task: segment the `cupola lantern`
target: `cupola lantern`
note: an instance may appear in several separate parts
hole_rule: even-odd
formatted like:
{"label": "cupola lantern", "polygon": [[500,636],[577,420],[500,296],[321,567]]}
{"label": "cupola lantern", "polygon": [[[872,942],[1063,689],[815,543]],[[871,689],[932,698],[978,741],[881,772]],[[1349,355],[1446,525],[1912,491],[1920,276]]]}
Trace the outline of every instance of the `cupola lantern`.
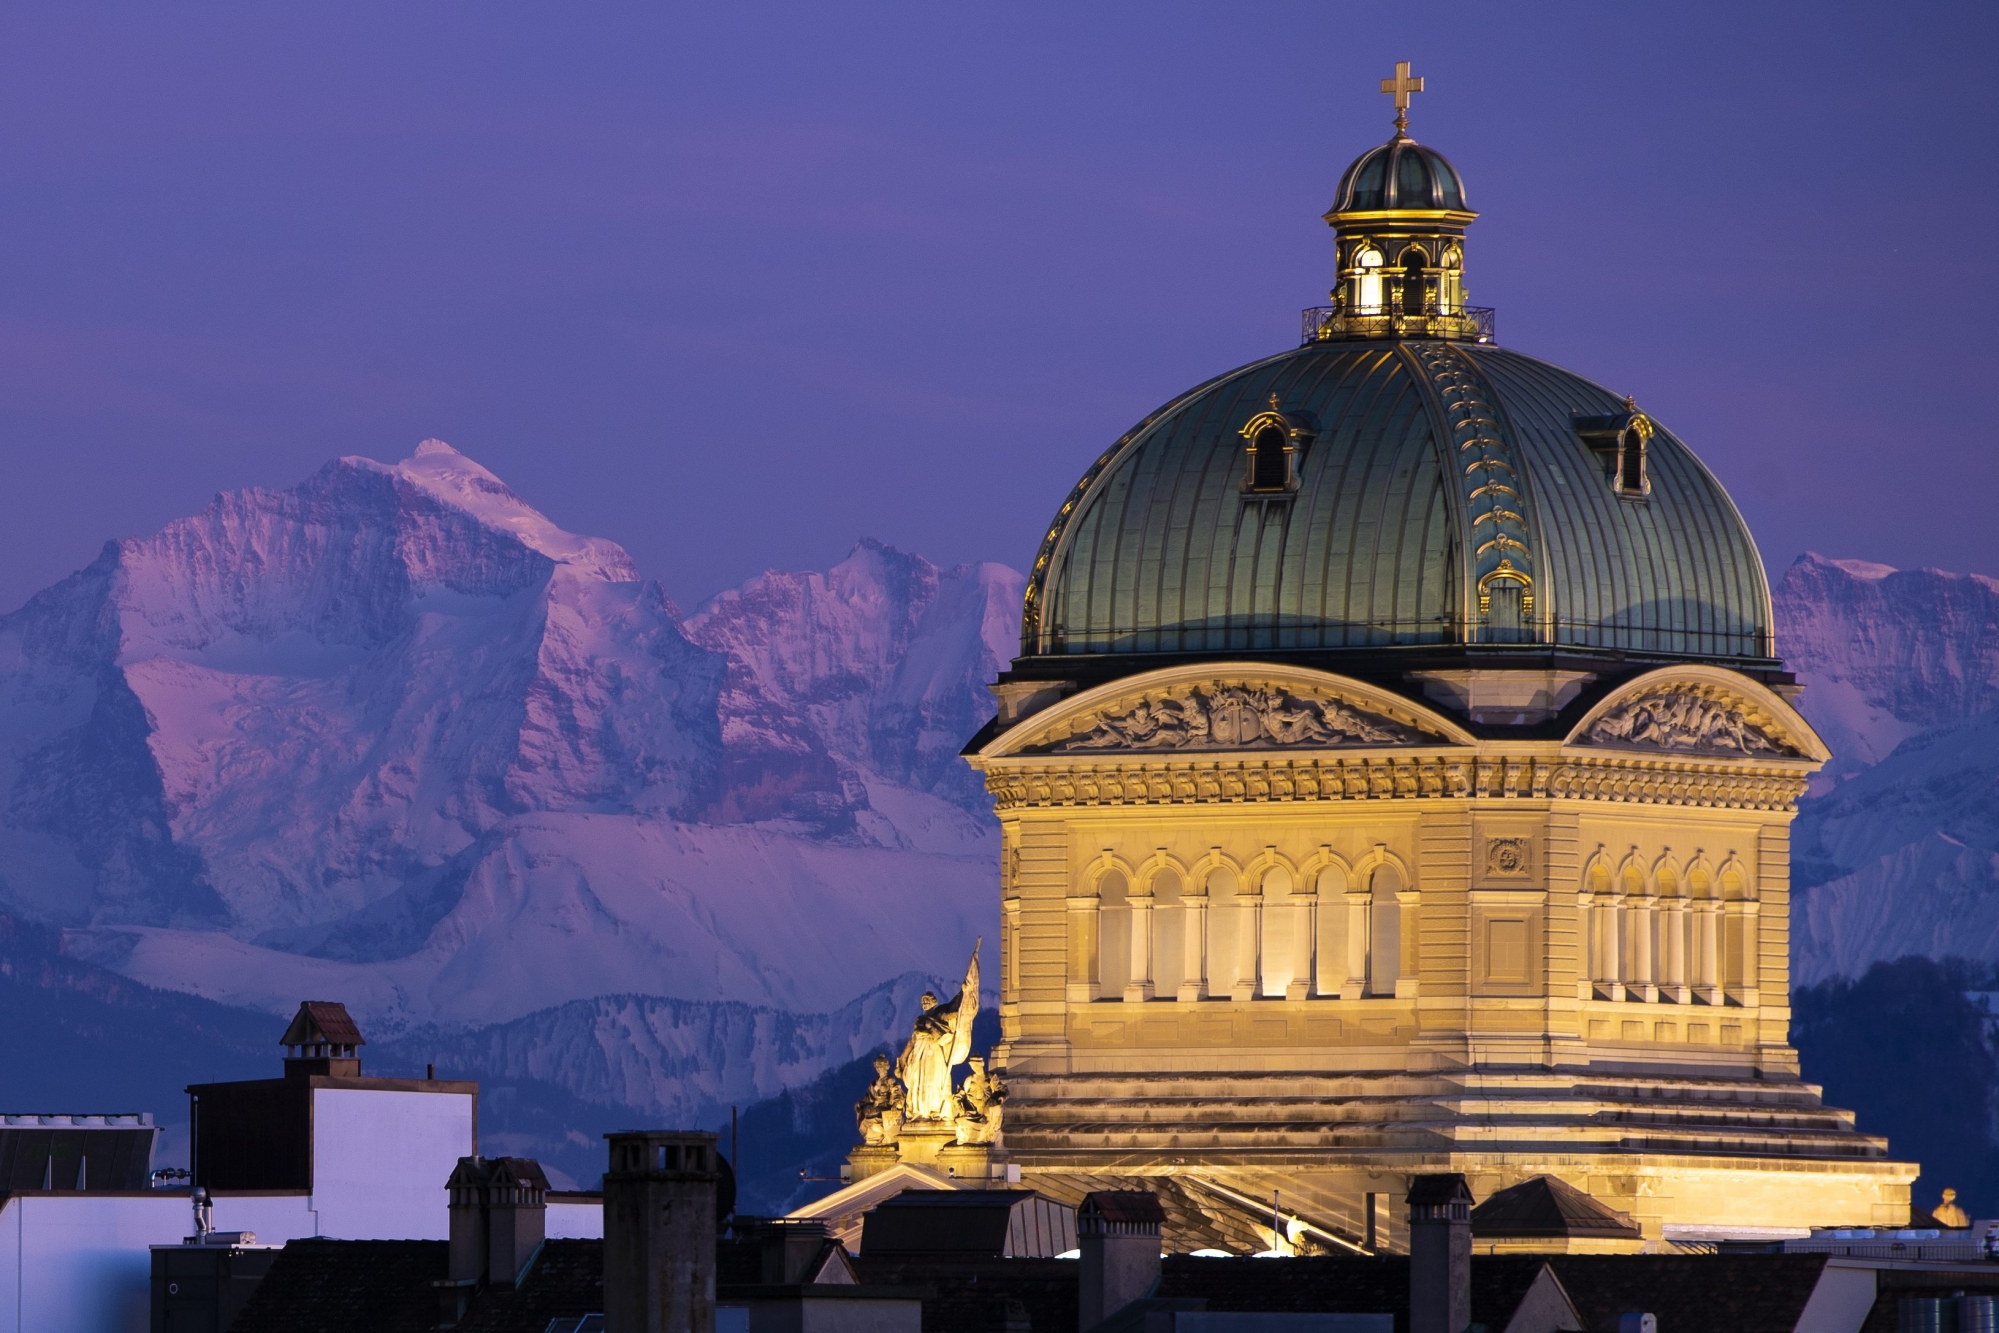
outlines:
{"label": "cupola lantern", "polygon": [[1393,138],[1356,159],[1341,177],[1334,203],[1324,216],[1336,233],[1338,276],[1329,305],[1305,311],[1304,341],[1359,338],[1412,337],[1492,341],[1492,311],[1467,305],[1463,276],[1464,232],[1478,215],[1467,208],[1461,178],[1443,155],[1412,140],[1406,133],[1409,97],[1425,88],[1406,61],[1397,63],[1395,77],[1381,81],[1381,91],[1394,97],[1397,113]]}

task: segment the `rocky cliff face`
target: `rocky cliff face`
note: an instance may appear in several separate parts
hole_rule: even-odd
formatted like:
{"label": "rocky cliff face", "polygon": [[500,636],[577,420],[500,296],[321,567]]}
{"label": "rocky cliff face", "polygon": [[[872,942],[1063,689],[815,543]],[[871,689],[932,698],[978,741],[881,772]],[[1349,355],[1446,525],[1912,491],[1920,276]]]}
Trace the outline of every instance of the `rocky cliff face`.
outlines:
{"label": "rocky cliff face", "polygon": [[1799,704],[1836,756],[1801,808],[1794,835],[1793,965],[1800,985],[1835,975],[1858,975],[1873,961],[1909,954],[1957,955],[1999,962],[1999,711],[1999,580],[1807,556],[1795,563],[1773,590],[1781,653],[1808,687]]}
{"label": "rocky cliff face", "polygon": [[765,575],[688,623],[614,544],[561,531],[471,460],[432,440],[396,466],[341,458],[292,491],[237,491],[151,537],[110,543],[98,561],[0,621],[0,896],[13,909],[70,927],[72,950],[155,984],[284,1011],[303,987],[342,997],[377,1022],[490,1022],[620,991],[828,1011],[875,983],[958,956],[994,911],[991,820],[943,758],[982,719],[992,609],[1008,602],[1008,572],[991,567],[946,572],[873,543],[827,575]]}

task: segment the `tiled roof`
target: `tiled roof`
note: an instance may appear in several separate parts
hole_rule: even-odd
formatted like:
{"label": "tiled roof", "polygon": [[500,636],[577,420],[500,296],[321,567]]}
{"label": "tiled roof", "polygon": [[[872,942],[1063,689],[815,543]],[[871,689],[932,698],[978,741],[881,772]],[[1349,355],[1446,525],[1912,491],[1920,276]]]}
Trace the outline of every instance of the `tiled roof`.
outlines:
{"label": "tiled roof", "polygon": [[426,1333],[438,1323],[438,1298],[430,1283],[448,1276],[448,1243],[441,1241],[342,1241],[307,1239],[288,1242],[232,1325],[232,1333],[421,1333]]}
{"label": "tiled roof", "polygon": [[1552,1176],[1541,1175],[1492,1194],[1470,1212],[1473,1236],[1492,1239],[1515,1237],[1596,1237],[1626,1239],[1640,1238],[1642,1231],[1628,1215],[1609,1208],[1589,1195]]}
{"label": "tiled roof", "polygon": [[289,1046],[323,1043],[346,1046],[367,1044],[341,1002],[307,1001],[301,1004],[279,1044]]}
{"label": "tiled roof", "polygon": [[544,1242],[519,1289],[486,1288],[476,1296],[458,1327],[459,1333],[542,1333],[553,1319],[575,1320],[586,1314],[603,1312],[602,1241],[593,1239],[565,1239]]}

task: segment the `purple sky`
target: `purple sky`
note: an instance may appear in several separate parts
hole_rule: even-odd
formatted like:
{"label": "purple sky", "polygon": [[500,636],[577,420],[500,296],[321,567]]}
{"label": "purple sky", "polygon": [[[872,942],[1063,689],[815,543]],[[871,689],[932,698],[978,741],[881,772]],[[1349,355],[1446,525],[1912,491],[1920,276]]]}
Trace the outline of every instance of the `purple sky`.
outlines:
{"label": "purple sky", "polygon": [[1455,161],[1480,212],[1467,255],[1472,299],[1499,307],[1501,341],[1629,392],[1691,443],[1730,486],[1777,571],[1802,550],[1995,573],[1995,350],[1999,350],[1999,5],[1427,5],[1312,4],[907,6],[282,4],[8,6],[0,33],[0,609],[90,560],[105,537],[150,531],[228,487],[291,485],[338,453],[397,459],[432,434],[480,459],[563,525],[620,541],[686,605],[768,567],[825,567],[864,532],[937,559],[1026,562],[1069,485],[1114,436],[1177,390],[1294,341],[1298,308],[1321,301],[1332,272],[1323,212],[1341,168],[1391,128],[1376,82],[1403,58],[1429,79],[1410,128]]}

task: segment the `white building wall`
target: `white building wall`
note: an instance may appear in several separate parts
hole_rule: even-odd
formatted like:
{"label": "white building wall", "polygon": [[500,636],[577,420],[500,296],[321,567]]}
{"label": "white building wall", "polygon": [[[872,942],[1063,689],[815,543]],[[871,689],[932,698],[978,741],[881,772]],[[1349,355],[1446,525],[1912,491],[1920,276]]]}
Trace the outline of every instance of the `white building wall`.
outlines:
{"label": "white building wall", "polygon": [[[0,1333],[42,1333],[46,1330],[75,1330],[79,1333],[147,1333],[150,1319],[150,1246],[180,1243],[192,1229],[192,1209],[185,1189],[155,1194],[23,1193],[0,1202]],[[260,1245],[313,1235],[313,1218],[305,1194],[222,1197],[214,1202],[214,1225],[219,1229],[257,1231]]]}
{"label": "white building wall", "polygon": [[603,1235],[603,1212],[601,1200],[577,1201],[548,1199],[545,1220],[545,1236],[550,1239],[601,1239]]}
{"label": "white building wall", "polygon": [[474,1098],[472,1094],[319,1088],[313,1093],[313,1207],[318,1215],[318,1235],[344,1239],[449,1239],[447,1182],[459,1159],[474,1152]]}

